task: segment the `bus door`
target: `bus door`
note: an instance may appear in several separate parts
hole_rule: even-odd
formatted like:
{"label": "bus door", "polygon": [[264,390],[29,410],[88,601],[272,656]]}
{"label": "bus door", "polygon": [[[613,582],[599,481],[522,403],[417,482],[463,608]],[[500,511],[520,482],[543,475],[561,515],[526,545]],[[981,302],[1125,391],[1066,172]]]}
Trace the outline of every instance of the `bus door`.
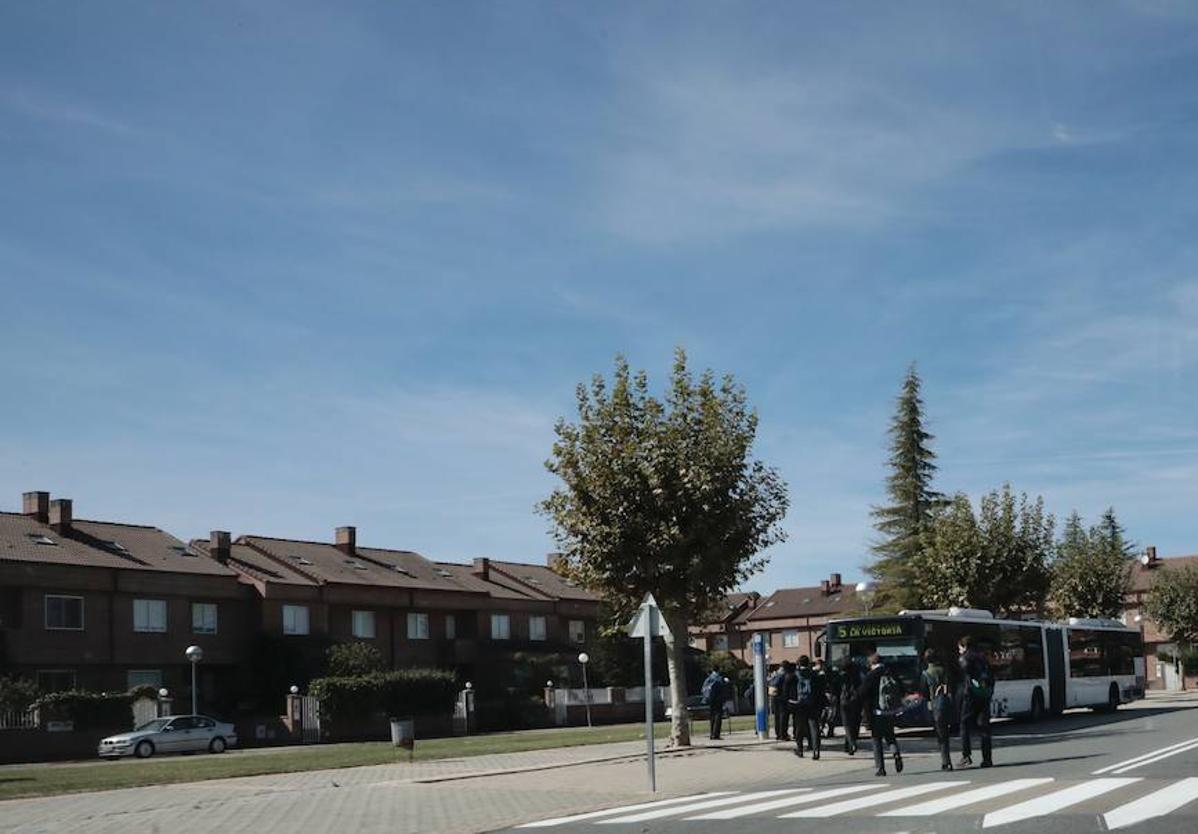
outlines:
{"label": "bus door", "polygon": [[1060,714],[1065,708],[1066,689],[1065,660],[1063,637],[1063,629],[1056,627],[1047,627],[1044,632],[1047,643],[1047,666],[1049,690],[1049,700],[1048,709],[1051,714]]}

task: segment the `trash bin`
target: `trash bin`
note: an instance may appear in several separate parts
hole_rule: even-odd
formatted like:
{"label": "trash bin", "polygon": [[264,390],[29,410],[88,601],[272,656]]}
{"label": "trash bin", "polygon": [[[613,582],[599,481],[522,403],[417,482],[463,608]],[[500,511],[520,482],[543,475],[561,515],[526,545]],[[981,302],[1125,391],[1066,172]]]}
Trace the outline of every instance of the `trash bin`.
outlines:
{"label": "trash bin", "polygon": [[390,718],[391,734],[391,739],[394,746],[410,749],[414,749],[414,721],[410,718]]}

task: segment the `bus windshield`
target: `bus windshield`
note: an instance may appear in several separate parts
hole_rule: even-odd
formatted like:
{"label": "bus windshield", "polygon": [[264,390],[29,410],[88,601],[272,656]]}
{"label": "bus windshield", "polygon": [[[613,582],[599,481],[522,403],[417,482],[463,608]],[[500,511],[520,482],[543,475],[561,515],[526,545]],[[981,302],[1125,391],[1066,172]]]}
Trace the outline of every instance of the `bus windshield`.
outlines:
{"label": "bus windshield", "polygon": [[865,641],[833,642],[829,643],[829,657],[832,664],[838,666],[847,656],[864,670],[868,669],[868,657],[875,652],[879,654],[891,673],[901,680],[906,691],[915,691],[919,669],[919,649],[916,638],[906,638],[900,641]]}

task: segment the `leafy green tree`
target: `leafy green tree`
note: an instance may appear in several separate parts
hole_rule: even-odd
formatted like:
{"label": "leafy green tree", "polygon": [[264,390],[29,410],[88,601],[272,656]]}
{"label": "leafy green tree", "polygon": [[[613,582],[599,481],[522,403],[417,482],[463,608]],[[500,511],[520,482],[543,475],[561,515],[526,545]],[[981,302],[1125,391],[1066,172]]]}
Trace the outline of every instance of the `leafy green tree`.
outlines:
{"label": "leafy green tree", "polygon": [[1042,498],[1031,501],[1023,494],[1017,501],[1009,485],[983,496],[976,515],[967,496],[958,492],[946,506],[935,511],[932,520],[922,538],[922,546],[913,559],[912,590],[918,605],[938,608],[956,606],[990,609],[1002,613],[1019,613],[1042,610],[1050,583],[1049,560],[1053,544],[1052,534],[1054,519],[1044,511]]}
{"label": "leafy green tree", "polygon": [[1198,638],[1198,565],[1189,564],[1178,568],[1170,567],[1162,568],[1154,580],[1145,603],[1145,612],[1155,622],[1162,633],[1167,634],[1174,643],[1191,649]]}
{"label": "leafy green tree", "polygon": [[1117,618],[1122,611],[1124,598],[1129,587],[1132,563],[1129,557],[1131,546],[1126,542],[1112,510],[1108,510],[1099,524],[1086,531],[1076,510],[1067,519],[1062,537],[1056,547],[1051,594],[1052,609],[1058,616],[1104,617]]}
{"label": "leafy green tree", "polygon": [[911,607],[917,603],[912,582],[912,568],[921,550],[924,535],[937,508],[944,504],[944,497],[932,489],[932,481],[936,470],[935,455],[930,446],[933,436],[924,428],[924,405],[921,395],[921,381],[913,364],[906,374],[889,431],[891,453],[888,463],[891,470],[886,482],[889,504],[872,509],[876,529],[882,538],[872,547],[877,559],[869,570],[879,581],[883,604]]}
{"label": "leafy green tree", "polygon": [[618,356],[610,385],[601,374],[577,388],[577,422],[558,421],[552,455],[545,465],[562,483],[538,508],[551,520],[554,535],[564,555],[564,569],[575,580],[603,596],[617,623],[629,619],[647,593],[653,593],[674,636],[667,643],[667,660],[672,696],[672,743],[690,744],[684,714],[687,626],[765,564],[761,550],[785,539],[780,524],[788,505],[786,486],[777,472],[751,456],[758,423],[744,390],[730,375],[718,381],[709,369],[696,381],[688,368],[684,351],[677,350],[668,394],[660,400],[651,394],[645,372],[632,373],[624,359]]}

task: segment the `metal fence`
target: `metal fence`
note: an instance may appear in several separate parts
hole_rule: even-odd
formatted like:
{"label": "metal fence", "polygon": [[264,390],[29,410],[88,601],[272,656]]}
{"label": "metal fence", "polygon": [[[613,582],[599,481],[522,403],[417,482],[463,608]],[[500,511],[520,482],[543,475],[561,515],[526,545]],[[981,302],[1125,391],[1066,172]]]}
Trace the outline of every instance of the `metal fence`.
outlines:
{"label": "metal fence", "polygon": [[39,715],[36,709],[22,710],[0,711],[0,730],[35,729],[39,728]]}

